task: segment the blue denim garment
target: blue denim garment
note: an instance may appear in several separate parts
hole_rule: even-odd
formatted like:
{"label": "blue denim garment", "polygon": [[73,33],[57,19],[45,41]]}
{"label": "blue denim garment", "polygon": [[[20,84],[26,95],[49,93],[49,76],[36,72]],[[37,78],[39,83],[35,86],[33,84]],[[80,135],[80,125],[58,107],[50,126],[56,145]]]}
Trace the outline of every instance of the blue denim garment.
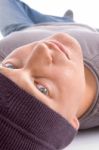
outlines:
{"label": "blue denim garment", "polygon": [[25,28],[33,26],[33,24],[45,23],[48,22],[64,22],[68,23],[69,22],[74,22],[71,18],[67,17],[62,17],[47,15],[41,13],[31,8],[23,2],[22,2],[19,0],[0,0],[0,26],[1,34],[2,32],[3,36],[5,36],[11,33],[12,32],[21,30]]}

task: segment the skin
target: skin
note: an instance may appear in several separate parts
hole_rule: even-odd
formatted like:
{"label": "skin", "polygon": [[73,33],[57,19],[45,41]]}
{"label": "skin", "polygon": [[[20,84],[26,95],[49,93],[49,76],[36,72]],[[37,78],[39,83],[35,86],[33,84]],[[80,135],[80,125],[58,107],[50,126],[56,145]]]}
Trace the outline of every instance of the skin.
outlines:
{"label": "skin", "polygon": [[[79,123],[78,118],[80,118],[86,111],[89,108],[93,101],[96,91],[96,85],[95,80],[92,74],[88,69],[84,67],[83,60],[82,51],[80,46],[78,42],[72,37],[67,34],[62,33],[58,33],[40,41],[34,42],[27,45],[25,45],[16,49],[10,54],[6,57],[2,63],[2,66],[1,73],[8,77],[10,79],[14,82],[21,88],[25,90],[25,91],[39,99],[39,100],[58,113],[68,120],[74,128],[78,129],[79,127]],[[46,88],[45,93],[42,93],[40,89],[42,87]],[[66,51],[62,52],[62,47]],[[9,68],[13,66],[13,69]],[[93,82],[90,82],[90,78],[91,80]],[[87,96],[90,95],[89,97]]]}

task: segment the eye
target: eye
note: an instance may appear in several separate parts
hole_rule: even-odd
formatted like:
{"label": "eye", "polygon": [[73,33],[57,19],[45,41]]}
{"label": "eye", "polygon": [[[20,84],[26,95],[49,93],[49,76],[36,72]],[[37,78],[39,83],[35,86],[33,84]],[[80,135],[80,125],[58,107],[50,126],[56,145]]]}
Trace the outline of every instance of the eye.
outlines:
{"label": "eye", "polygon": [[15,66],[13,64],[7,63],[5,64],[3,64],[3,66],[11,69],[15,69]]}
{"label": "eye", "polygon": [[48,95],[48,89],[42,85],[41,84],[35,83],[36,86],[39,91],[45,95]]}

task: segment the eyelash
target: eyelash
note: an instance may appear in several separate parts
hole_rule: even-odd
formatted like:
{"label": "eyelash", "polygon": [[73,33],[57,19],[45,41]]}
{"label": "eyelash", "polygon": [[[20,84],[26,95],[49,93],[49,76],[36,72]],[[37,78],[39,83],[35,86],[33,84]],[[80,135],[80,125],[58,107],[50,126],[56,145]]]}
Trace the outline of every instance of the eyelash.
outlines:
{"label": "eyelash", "polygon": [[[13,64],[9,63],[4,63],[6,64],[2,64],[3,66],[11,69],[16,69],[16,68]],[[10,68],[9,66],[10,64]],[[13,66],[13,67],[12,68],[12,66]]]}
{"label": "eyelash", "polygon": [[[45,95],[48,95],[48,89],[42,85],[38,83],[35,82],[35,85],[39,91]],[[3,64],[3,66],[11,69],[16,69],[16,68],[13,64],[9,63],[5,63],[7,64]],[[40,89],[41,87],[41,91]],[[10,67],[9,68],[9,66],[10,66]],[[13,66],[13,67],[12,68],[12,66]],[[44,90],[44,91],[43,92],[43,90]]]}
{"label": "eyelash", "polygon": [[[45,95],[49,96],[48,95],[49,93],[47,88],[42,85],[38,83],[35,83],[35,85],[39,91]],[[41,91],[40,89],[41,87]],[[43,92],[43,90],[44,90],[44,91]]]}

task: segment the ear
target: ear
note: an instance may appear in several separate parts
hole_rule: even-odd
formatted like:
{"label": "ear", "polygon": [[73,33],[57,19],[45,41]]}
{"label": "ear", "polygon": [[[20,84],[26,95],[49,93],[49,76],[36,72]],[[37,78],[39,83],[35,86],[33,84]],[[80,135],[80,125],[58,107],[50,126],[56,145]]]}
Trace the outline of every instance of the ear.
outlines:
{"label": "ear", "polygon": [[76,116],[74,117],[73,118],[71,122],[73,127],[77,130],[79,129],[79,122]]}

